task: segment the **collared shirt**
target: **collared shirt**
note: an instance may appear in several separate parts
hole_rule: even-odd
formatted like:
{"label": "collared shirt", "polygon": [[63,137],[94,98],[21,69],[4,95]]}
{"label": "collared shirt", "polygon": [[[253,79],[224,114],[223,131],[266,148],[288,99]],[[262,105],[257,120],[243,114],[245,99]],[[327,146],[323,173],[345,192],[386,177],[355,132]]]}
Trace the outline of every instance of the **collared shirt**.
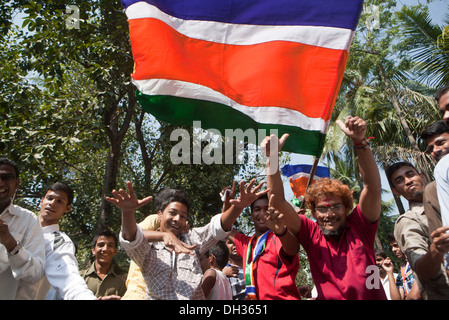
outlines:
{"label": "collared shirt", "polygon": [[[282,242],[271,230],[268,234],[264,251],[259,256],[254,263],[253,268],[256,296],[257,300],[299,300],[300,296],[299,291],[295,283],[295,279],[299,268],[299,259],[297,255],[294,257],[289,256],[282,250]],[[251,237],[237,233],[234,240],[235,247],[238,255],[243,257],[243,268],[246,273],[246,268],[250,267],[246,258],[246,254]],[[257,240],[254,236],[252,245],[253,249]]]}
{"label": "collared shirt", "polygon": [[86,283],[88,288],[93,292],[96,297],[101,297],[105,296],[114,295],[122,296],[126,293],[126,288],[125,279],[123,275],[116,272],[112,264],[107,273],[105,277],[101,279],[96,272],[95,267],[95,263],[92,263],[89,268],[80,272]]}
{"label": "collared shirt", "polygon": [[15,205],[11,204],[0,214],[0,219],[7,223],[10,232],[16,241],[20,242],[22,247],[16,255],[9,255],[4,245],[0,244],[0,300],[11,300],[15,299],[20,300],[33,299],[26,290],[21,287],[29,283],[35,283],[41,279],[44,273],[45,259],[45,244],[41,226],[35,214],[30,211]]}
{"label": "collared shirt", "polygon": [[120,238],[121,244],[129,256],[141,269],[147,288],[147,299],[156,300],[204,300],[205,298],[201,286],[202,272],[200,264],[200,256],[208,250],[220,240],[224,239],[229,233],[224,231],[221,226],[221,214],[213,217],[210,223],[203,227],[197,228],[192,228],[188,233],[180,235],[179,239],[187,244],[196,244],[195,255],[185,254],[178,254],[165,247],[164,242],[157,242],[149,243],[144,237],[139,225],[137,231],[136,238],[131,242],[124,240],[120,232]]}
{"label": "collared shirt", "polygon": [[[427,219],[424,213],[424,208],[422,203],[411,202],[409,210],[398,218],[395,224],[394,235],[402,251],[406,256],[413,270],[415,270],[416,262],[425,255],[428,251],[431,241],[429,234],[428,224]],[[449,299],[449,281],[442,263],[442,267],[435,278],[430,280],[421,280],[417,274],[416,282],[417,281],[423,298],[431,300],[436,299]]]}
{"label": "collared shirt", "polygon": [[44,233],[46,253],[46,258],[45,275],[40,281],[31,288],[36,291],[35,300],[45,300],[51,287],[56,291],[54,294],[64,300],[95,300],[96,298],[88,288],[84,280],[79,274],[78,263],[75,256],[75,246],[69,237],[63,232],[59,231],[59,225],[55,224],[42,228]]}
{"label": "collared shirt", "polygon": [[[146,300],[146,288],[145,281],[143,277],[140,269],[133,260],[131,262],[129,268],[127,277],[126,282],[127,290],[125,294],[122,298],[122,300]],[[139,224],[140,228],[146,230],[156,230],[160,227],[160,222],[157,214],[153,214],[148,216],[141,222]]]}
{"label": "collared shirt", "polygon": [[372,223],[367,220],[360,210],[358,205],[347,218],[346,226],[338,241],[324,235],[317,222],[312,221],[303,215],[299,215],[301,219],[301,227],[298,236],[299,241],[307,253],[311,271],[318,295],[316,299],[331,300],[385,300],[386,296],[382,286],[367,286],[367,280],[372,274],[366,270],[370,266],[376,267],[374,252],[374,241],[378,222]]}

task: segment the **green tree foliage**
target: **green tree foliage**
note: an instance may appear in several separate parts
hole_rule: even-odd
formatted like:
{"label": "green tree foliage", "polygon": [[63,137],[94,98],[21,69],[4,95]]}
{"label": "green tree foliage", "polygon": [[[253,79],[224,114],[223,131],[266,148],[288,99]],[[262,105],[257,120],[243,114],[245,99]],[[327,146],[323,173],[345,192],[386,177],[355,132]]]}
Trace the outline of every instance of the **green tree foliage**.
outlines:
{"label": "green tree foliage", "polygon": [[[54,0],[45,2],[13,1],[0,5],[12,17],[18,12],[23,12],[24,16],[22,28],[6,23],[0,54],[4,64],[0,70],[2,77],[0,84],[0,107],[1,111],[0,154],[16,161],[21,167],[21,187],[17,200],[37,213],[39,200],[45,187],[54,181],[67,181],[75,190],[76,196],[72,211],[63,218],[62,227],[79,245],[79,259],[84,262],[90,255],[90,245],[96,230],[105,224],[118,233],[120,226],[120,213],[104,199],[112,190],[124,187],[127,180],[132,181],[139,197],[155,194],[160,188],[167,187],[185,189],[192,203],[190,219],[193,226],[203,224],[221,210],[220,190],[224,187],[232,184],[233,179],[245,165],[234,164],[226,165],[174,165],[170,160],[170,150],[176,142],[170,141],[170,134],[176,127],[158,121],[143,111],[137,102],[130,76],[133,68],[127,21],[120,1],[72,1],[79,8],[80,28],[67,28],[66,21],[74,12],[66,12],[66,2]],[[155,213],[154,205],[150,204],[137,213],[137,219],[142,220],[148,213]],[[124,255],[121,263],[126,263]]]}

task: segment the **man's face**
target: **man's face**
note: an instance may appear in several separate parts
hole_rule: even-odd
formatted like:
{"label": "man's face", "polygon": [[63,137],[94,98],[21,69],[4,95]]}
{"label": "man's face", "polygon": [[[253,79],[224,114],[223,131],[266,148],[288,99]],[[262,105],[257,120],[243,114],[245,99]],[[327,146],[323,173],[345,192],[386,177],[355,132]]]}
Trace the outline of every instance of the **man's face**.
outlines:
{"label": "man's face", "polygon": [[253,206],[252,215],[252,220],[255,226],[255,230],[257,230],[261,232],[264,232],[268,230],[268,228],[265,224],[266,215],[268,208],[268,199],[263,198],[255,201]]}
{"label": "man's face", "polygon": [[158,213],[161,222],[160,226],[160,230],[164,232],[172,232],[175,236],[179,236],[185,229],[187,224],[188,212],[187,207],[183,204],[179,202],[170,202],[165,208],[162,213],[160,210]]}
{"label": "man's face", "polygon": [[11,200],[14,196],[19,184],[19,180],[15,172],[14,168],[8,165],[0,165],[0,213],[10,204]]}
{"label": "man's face", "polygon": [[405,258],[405,257],[398,244],[396,241],[392,241],[390,244],[392,252],[396,255],[396,257],[400,259],[400,260],[404,260]]}
{"label": "man's face", "polygon": [[446,123],[448,126],[449,124],[449,91],[448,91],[442,95],[439,100],[439,109],[443,119]]}
{"label": "man's face", "polygon": [[101,235],[103,236],[99,236],[96,242],[95,247],[92,248],[92,254],[96,257],[96,261],[102,265],[107,265],[111,263],[114,256],[117,253],[118,249],[116,245],[113,237],[109,237],[105,236]]}
{"label": "man's face", "polygon": [[233,240],[227,239],[226,240],[226,244],[228,248],[230,256],[234,257],[237,256],[237,253],[235,245]]}
{"label": "man's face", "polygon": [[398,196],[402,196],[409,201],[414,201],[421,202],[422,200],[426,182],[424,175],[418,173],[415,169],[409,166],[403,166],[398,169],[392,174],[391,178],[393,185],[393,193]]}
{"label": "man's face", "polygon": [[350,209],[347,209],[344,205],[341,197],[331,194],[329,194],[320,196],[316,202],[315,207],[312,213],[318,224],[325,235],[337,236],[341,234],[345,225],[347,213],[348,213]]}
{"label": "man's face", "polygon": [[382,269],[382,265],[385,259],[383,256],[379,255],[378,254],[375,258],[376,264],[379,269]]}
{"label": "man's face", "polygon": [[446,132],[440,135],[436,135],[425,140],[428,146],[428,150],[433,158],[434,158],[438,161],[445,155],[449,153],[449,132]]}
{"label": "man's face", "polygon": [[57,224],[63,215],[63,214],[70,211],[71,207],[68,203],[68,197],[65,191],[57,191],[49,190],[46,194],[41,200],[40,207],[40,212],[39,219],[43,227],[48,225]]}

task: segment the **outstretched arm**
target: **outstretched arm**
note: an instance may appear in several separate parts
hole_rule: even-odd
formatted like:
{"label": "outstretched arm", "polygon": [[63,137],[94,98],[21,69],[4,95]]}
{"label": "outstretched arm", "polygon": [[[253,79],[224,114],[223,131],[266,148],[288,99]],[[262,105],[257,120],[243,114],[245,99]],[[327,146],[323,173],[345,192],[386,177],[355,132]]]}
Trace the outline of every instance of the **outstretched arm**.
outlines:
{"label": "outstretched arm", "polygon": [[258,191],[263,186],[263,182],[253,188],[255,182],[254,178],[247,186],[245,189],[244,185],[244,181],[241,181],[239,186],[240,192],[239,198],[230,200],[231,207],[224,212],[221,217],[221,223],[223,230],[227,231],[231,230],[232,226],[236,220],[242,212],[244,208],[248,206],[262,195],[267,193],[270,190]]}
{"label": "outstretched arm", "polygon": [[148,204],[152,200],[151,196],[145,198],[141,200],[137,199],[132,185],[130,181],[127,182],[128,193],[124,190],[120,188],[118,192],[115,190],[112,191],[113,197],[106,197],[106,200],[121,209],[122,215],[122,236],[124,240],[130,241],[134,241],[136,236],[137,228],[137,224],[135,218],[135,211],[144,205]]}
{"label": "outstretched arm", "polygon": [[381,181],[378,167],[373,154],[366,138],[366,121],[358,117],[352,117],[350,116],[345,118],[345,123],[338,119],[336,122],[347,136],[352,139],[357,154],[359,169],[364,183],[364,187],[360,195],[359,204],[361,210],[364,215],[370,222],[374,222],[379,219],[381,211]]}
{"label": "outstretched arm", "polygon": [[268,136],[262,141],[261,146],[265,151],[267,158],[267,187],[270,191],[268,196],[275,195],[272,204],[274,208],[283,213],[286,224],[289,230],[293,235],[297,235],[300,229],[301,221],[298,215],[290,203],[286,201],[284,194],[284,190],[279,168],[279,152],[282,148],[286,140],[289,136],[288,134],[284,134],[280,139],[275,135]]}

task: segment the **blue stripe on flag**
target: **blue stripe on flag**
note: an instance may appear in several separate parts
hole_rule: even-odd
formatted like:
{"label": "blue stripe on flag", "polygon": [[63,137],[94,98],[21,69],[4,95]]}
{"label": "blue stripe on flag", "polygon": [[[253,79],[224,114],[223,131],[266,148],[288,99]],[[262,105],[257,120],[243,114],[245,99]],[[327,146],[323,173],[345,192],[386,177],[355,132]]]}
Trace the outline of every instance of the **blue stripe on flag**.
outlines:
{"label": "blue stripe on flag", "polygon": [[[309,165],[300,164],[296,165],[285,165],[281,170],[283,175],[287,176],[288,177],[292,176],[297,173],[302,172],[303,172],[307,174],[311,173],[312,165]],[[321,166],[317,166],[315,173],[315,177],[319,177],[321,178],[330,176],[329,169],[328,167]]]}
{"label": "blue stripe on flag", "polygon": [[[337,1],[327,0],[210,0],[144,0],[148,3],[157,7],[162,11],[168,14],[184,20],[200,20],[213,21],[227,23],[261,25],[300,25],[334,27],[355,30],[357,26],[359,16],[362,9],[363,0],[339,0]],[[131,5],[142,0],[122,0],[122,4],[126,8]]]}

